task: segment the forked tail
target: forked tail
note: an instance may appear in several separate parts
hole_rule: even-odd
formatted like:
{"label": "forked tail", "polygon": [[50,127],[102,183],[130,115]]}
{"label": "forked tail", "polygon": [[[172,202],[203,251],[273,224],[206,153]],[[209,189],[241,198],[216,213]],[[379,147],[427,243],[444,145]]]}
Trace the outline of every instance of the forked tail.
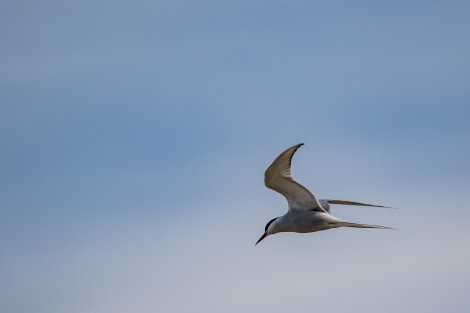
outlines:
{"label": "forked tail", "polygon": [[394,230],[394,228],[389,227],[385,226],[375,225],[362,224],[347,222],[343,222],[342,221],[341,226],[347,227],[362,228],[370,228],[385,229],[389,229]]}

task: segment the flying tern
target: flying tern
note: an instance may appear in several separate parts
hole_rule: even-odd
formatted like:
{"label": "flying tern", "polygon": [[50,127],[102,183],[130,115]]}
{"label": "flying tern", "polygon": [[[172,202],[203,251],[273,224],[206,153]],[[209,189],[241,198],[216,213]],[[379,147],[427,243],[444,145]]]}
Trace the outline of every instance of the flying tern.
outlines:
{"label": "flying tern", "polygon": [[282,216],[274,218],[266,224],[265,231],[255,245],[268,236],[280,232],[288,232],[307,233],[342,227],[368,228],[391,229],[393,228],[384,226],[353,223],[345,221],[330,215],[330,204],[378,207],[386,207],[383,206],[357,202],[341,200],[323,199],[317,199],[313,193],[293,179],[291,172],[291,161],[294,154],[304,143],[300,143],[289,148],[280,154],[273,162],[265,172],[265,186],[280,193],[287,199],[288,205],[288,212]]}

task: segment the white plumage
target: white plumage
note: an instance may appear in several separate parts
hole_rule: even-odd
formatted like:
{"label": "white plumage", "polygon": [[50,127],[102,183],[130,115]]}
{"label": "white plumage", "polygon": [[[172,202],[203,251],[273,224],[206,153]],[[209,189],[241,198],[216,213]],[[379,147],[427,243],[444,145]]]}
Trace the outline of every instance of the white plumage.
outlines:
{"label": "white plumage", "polygon": [[264,233],[256,244],[268,236],[280,232],[294,232],[305,233],[326,230],[331,228],[344,227],[369,228],[392,229],[389,227],[374,225],[360,224],[347,222],[330,215],[330,204],[353,205],[360,206],[383,207],[382,206],[350,201],[340,200],[319,200],[306,188],[293,179],[291,171],[291,161],[294,154],[303,143],[291,147],[280,154],[273,162],[265,172],[265,186],[280,193],[287,199],[288,205],[288,212],[282,216],[271,220],[267,223]]}

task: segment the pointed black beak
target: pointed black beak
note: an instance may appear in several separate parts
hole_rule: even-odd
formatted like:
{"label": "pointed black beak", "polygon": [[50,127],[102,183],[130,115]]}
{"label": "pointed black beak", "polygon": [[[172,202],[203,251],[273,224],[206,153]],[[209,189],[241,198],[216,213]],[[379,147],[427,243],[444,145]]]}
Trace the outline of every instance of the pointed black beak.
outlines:
{"label": "pointed black beak", "polygon": [[261,241],[268,236],[267,232],[265,232],[256,243],[255,246]]}

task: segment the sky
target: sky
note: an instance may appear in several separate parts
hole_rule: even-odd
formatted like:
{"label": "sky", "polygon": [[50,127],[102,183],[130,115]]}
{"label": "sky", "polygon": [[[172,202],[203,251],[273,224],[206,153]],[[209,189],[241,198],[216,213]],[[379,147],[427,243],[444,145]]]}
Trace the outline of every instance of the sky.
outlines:
{"label": "sky", "polygon": [[[470,192],[470,20],[469,1],[264,1],[183,1],[6,1],[0,3],[0,311],[12,313],[243,312],[468,312],[470,281]],[[337,229],[309,234],[282,233],[270,236],[254,247],[269,220],[286,212],[286,199],[264,186],[263,172],[281,151],[302,141],[306,144],[293,156],[292,175],[319,198],[335,198],[390,206],[397,209],[333,206],[332,214],[347,221],[390,226],[397,230]]]}

